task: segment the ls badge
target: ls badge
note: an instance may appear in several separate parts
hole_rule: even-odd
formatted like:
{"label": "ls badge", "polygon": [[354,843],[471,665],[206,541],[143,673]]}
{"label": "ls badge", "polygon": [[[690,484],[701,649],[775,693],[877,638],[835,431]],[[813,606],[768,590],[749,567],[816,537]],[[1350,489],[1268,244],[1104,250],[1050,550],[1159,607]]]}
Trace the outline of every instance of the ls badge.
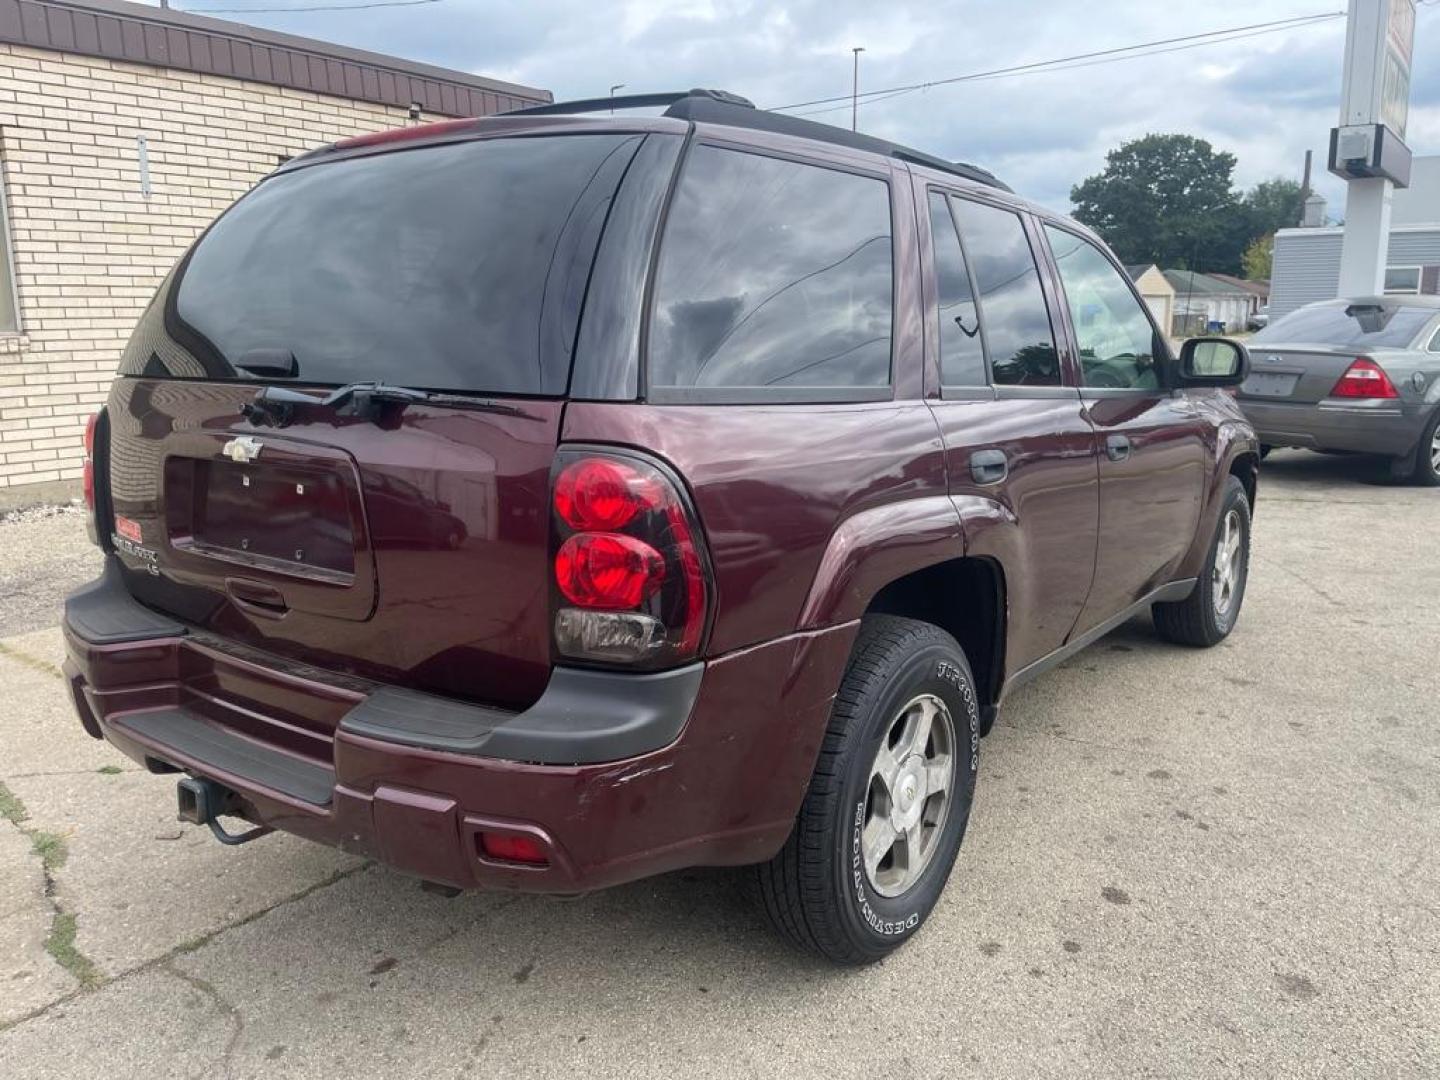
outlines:
{"label": "ls badge", "polygon": [[226,442],[222,448],[222,453],[231,460],[240,463],[248,463],[254,461],[259,455],[264,445],[258,440],[250,436],[241,436]]}

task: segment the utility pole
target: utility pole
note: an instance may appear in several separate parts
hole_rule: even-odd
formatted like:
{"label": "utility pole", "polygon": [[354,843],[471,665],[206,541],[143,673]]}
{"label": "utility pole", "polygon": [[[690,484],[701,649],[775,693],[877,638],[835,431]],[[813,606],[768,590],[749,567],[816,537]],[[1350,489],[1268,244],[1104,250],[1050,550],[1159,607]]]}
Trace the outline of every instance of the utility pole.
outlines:
{"label": "utility pole", "polygon": [[1295,225],[1305,225],[1305,207],[1311,193],[1312,170],[1313,160],[1313,151],[1306,149],[1305,156],[1302,185],[1301,186],[1299,211],[1295,219]]}
{"label": "utility pole", "polygon": [[853,57],[852,78],[852,131],[857,131],[858,115],[858,62],[860,53],[866,50],[862,47],[853,47],[852,52]]}
{"label": "utility pole", "polygon": [[[616,91],[625,87],[628,84],[614,84],[609,89],[609,97],[613,100]],[[614,111],[613,106],[610,109],[610,114],[613,115]]]}
{"label": "utility pole", "polygon": [[1388,256],[1392,194],[1395,186],[1408,187],[1412,155],[1405,143],[1415,22],[1415,0],[1350,0],[1339,125],[1331,130],[1328,168],[1348,182],[1339,282],[1340,297],[1370,296],[1382,294]]}

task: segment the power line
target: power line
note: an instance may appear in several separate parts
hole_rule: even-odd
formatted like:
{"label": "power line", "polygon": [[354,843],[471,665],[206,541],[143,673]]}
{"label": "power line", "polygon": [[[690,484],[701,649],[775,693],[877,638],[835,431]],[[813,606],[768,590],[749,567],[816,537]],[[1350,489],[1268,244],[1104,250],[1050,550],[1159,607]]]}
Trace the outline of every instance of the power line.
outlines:
{"label": "power line", "polygon": [[[1105,56],[1095,59],[1080,57],[1067,57],[1024,65],[1014,68],[998,69],[915,86],[897,88],[890,91],[874,91],[878,96],[861,103],[872,104],[935,86],[971,81],[986,81],[1032,74],[1044,74],[1059,71],[1067,71],[1165,54],[1237,41],[1312,25],[1338,17],[1341,13],[1333,15],[1307,17],[1313,21],[1296,26],[1291,25],[1241,32],[1224,31],[1231,36],[1219,37],[1140,52],[1141,46],[1131,46],[1128,55]],[[796,117],[808,117],[839,111],[849,104],[797,113]]]}
{"label": "power line", "polygon": [[[1058,65],[1106,57],[1180,43],[1198,41],[1246,32],[1272,32],[1344,17],[1345,12],[1328,12],[1175,37],[984,71],[919,83],[870,91],[857,96],[862,100],[893,96],[939,86],[1042,69]],[[840,95],[774,107],[769,111],[783,111],[850,100],[850,95]]]}
{"label": "power line", "polygon": [[174,9],[188,12],[212,14],[217,13],[239,13],[243,14],[332,11],[343,11],[390,7],[414,6],[441,2],[439,0],[371,0],[367,2],[344,4],[285,7],[232,8],[226,7],[187,7]]}

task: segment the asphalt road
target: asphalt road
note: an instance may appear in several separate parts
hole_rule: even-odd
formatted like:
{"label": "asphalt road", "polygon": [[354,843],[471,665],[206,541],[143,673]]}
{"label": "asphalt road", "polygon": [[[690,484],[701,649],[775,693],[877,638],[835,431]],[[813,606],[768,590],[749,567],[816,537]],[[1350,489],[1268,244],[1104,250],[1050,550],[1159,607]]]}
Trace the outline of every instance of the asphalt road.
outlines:
{"label": "asphalt road", "polygon": [[80,1076],[327,1077],[563,1076],[1094,1077],[1432,1077],[1440,1075],[1440,711],[1437,545],[1440,493],[1377,483],[1366,463],[1281,452],[1264,469],[1249,594],[1236,634],[1209,653],[1164,646],[1139,619],[1013,698],[983,748],[977,808],[947,892],[925,931],[892,959],[863,971],[836,971],[776,943],[747,906],[732,873],[697,870],[572,901],[480,894],[440,900],[397,874],[281,836],[233,851],[174,821],[172,781],[144,774],[78,729],[58,675],[57,596],[94,566],[75,518],[0,525],[0,686],[0,809],[12,822],[0,822],[0,1077]]}

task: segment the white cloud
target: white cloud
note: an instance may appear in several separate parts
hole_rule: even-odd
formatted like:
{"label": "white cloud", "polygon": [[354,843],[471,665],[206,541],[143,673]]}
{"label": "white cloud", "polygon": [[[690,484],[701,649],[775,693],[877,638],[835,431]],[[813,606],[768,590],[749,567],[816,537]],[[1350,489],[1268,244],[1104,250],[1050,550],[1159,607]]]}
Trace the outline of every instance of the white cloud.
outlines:
{"label": "white cloud", "polygon": [[[544,87],[562,98],[603,96],[615,82],[634,92],[713,86],[736,91],[767,107],[849,93],[852,46],[862,45],[861,89],[880,89],[1212,30],[1312,14],[1326,7],[1313,0],[1210,0],[1203,6],[1120,0],[1086,4],[1069,0],[795,1],[777,4],[734,0],[627,0],[622,6],[563,0],[518,4],[496,0],[448,0],[429,6],[332,14],[256,15],[250,22]],[[1276,174],[1298,178],[1306,148],[1316,151],[1319,186],[1338,214],[1344,186],[1323,174],[1323,157],[1338,108],[1344,24],[1338,21],[1118,62],[937,87],[860,107],[862,129],[993,169],[1022,193],[1064,211],[1071,186],[1104,166],[1104,154],[1121,141],[1155,131],[1196,134],[1237,155],[1236,183],[1244,187]],[[1440,38],[1440,7],[1422,9],[1417,34],[1410,144],[1417,153],[1440,153],[1440,48],[1425,42]],[[840,101],[818,120],[848,125],[848,102]]]}

